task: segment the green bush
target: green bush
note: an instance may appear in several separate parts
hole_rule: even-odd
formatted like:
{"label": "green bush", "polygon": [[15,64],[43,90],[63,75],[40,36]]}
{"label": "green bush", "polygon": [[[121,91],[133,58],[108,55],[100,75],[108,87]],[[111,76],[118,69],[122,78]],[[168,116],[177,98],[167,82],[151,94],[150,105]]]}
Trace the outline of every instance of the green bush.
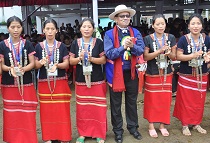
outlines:
{"label": "green bush", "polygon": [[2,21],[1,23],[0,21],[0,25],[4,25],[8,24],[4,21]]}

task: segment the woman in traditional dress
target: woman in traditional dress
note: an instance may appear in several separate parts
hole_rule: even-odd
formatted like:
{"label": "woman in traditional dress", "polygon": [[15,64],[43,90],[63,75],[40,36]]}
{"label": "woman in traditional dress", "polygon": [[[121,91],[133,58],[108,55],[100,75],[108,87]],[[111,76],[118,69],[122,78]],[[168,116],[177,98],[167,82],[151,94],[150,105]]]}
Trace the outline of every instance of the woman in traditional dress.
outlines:
{"label": "woman in traditional dress", "polygon": [[154,138],[159,137],[154,127],[154,123],[160,123],[159,130],[163,136],[169,136],[169,132],[164,126],[170,124],[170,109],[172,93],[172,71],[170,63],[170,59],[173,60],[175,59],[176,49],[176,40],[174,36],[170,34],[164,33],[166,26],[165,19],[162,14],[158,14],[153,16],[153,20],[152,25],[154,32],[144,38],[145,45],[144,58],[147,62],[147,66],[145,83],[144,106],[144,118],[148,119],[149,125],[149,135]]}
{"label": "woman in traditional dress", "polygon": [[183,128],[182,129],[182,133],[187,136],[192,135],[188,127],[189,125],[193,125],[193,129],[197,130],[200,133],[205,134],[208,132],[200,126],[202,119],[203,115],[207,84],[207,76],[208,72],[207,67],[207,62],[209,62],[209,58],[210,38],[204,34],[200,34],[203,27],[203,18],[198,14],[192,14],[189,19],[188,30],[189,28],[190,33],[183,36],[179,39],[177,46],[177,60],[181,61],[180,65],[177,91],[177,95],[175,105],[174,112],[174,116],[179,119],[182,123]]}
{"label": "woman in traditional dress", "polygon": [[85,18],[81,23],[80,32],[81,30],[82,37],[73,41],[70,52],[70,65],[76,65],[76,80],[75,84],[76,102],[76,119],[78,132],[80,136],[75,143],[84,143],[85,137],[91,137],[96,139],[98,143],[104,143],[106,138],[107,124],[106,114],[107,116],[106,93],[106,86],[102,69],[102,64],[106,63],[106,59],[104,53],[103,43],[100,39],[94,38],[92,36],[94,29],[94,24],[93,20],[89,18]]}
{"label": "woman in traditional dress", "polygon": [[3,141],[10,143],[36,143],[38,142],[36,130],[36,111],[38,103],[35,89],[32,80],[32,76],[31,71],[34,67],[35,63],[34,62],[34,56],[35,52],[32,43],[26,40],[21,38],[20,35],[23,29],[21,20],[18,17],[14,16],[7,19],[7,28],[10,35],[8,39],[5,40],[0,43],[0,55],[2,63],[2,86],[3,106],[4,104],[3,113]]}
{"label": "woman in traditional dress", "polygon": [[36,51],[36,57],[35,64],[37,69],[39,69],[38,74],[38,92],[40,103],[40,117],[42,133],[42,138],[46,143],[51,142],[51,140],[59,140],[62,142],[68,142],[72,139],[71,134],[70,106],[71,92],[68,83],[66,74],[66,70],[69,66],[69,55],[66,46],[60,42],[55,40],[55,36],[57,32],[57,25],[56,21],[52,19],[49,19],[44,22],[43,29],[44,34],[45,32],[46,40],[36,45],[35,49]]}

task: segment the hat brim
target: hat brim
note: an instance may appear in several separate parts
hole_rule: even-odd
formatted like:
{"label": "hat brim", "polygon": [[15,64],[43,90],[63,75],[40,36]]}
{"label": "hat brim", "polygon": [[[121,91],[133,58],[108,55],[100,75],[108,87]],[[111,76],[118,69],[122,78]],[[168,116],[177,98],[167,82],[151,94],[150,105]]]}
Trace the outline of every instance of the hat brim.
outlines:
{"label": "hat brim", "polygon": [[114,20],[114,17],[118,14],[122,12],[129,12],[131,17],[133,17],[135,14],[137,12],[133,9],[122,9],[117,11],[116,11],[110,14],[109,17],[111,20]]}

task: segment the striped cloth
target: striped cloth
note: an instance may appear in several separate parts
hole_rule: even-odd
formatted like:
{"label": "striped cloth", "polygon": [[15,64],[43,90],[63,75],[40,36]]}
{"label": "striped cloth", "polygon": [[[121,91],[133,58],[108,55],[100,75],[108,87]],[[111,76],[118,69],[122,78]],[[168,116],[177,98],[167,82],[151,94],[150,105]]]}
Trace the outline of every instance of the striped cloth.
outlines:
{"label": "striped cloth", "polygon": [[206,96],[207,80],[207,75],[203,75],[202,78],[202,84],[201,88],[198,88],[200,81],[197,80],[197,77],[194,77],[190,75],[180,75],[179,78],[178,82],[177,93],[174,111],[173,115],[181,121],[183,125],[197,125],[201,123],[202,121],[203,114],[204,110],[204,105]]}
{"label": "striped cloth", "polygon": [[2,86],[3,104],[4,105],[3,112],[3,141],[10,143],[36,143],[38,142],[36,130],[36,111],[38,103],[36,95],[36,92],[34,88],[34,85],[30,84],[31,85],[24,86],[24,90],[23,101],[17,87]]}
{"label": "striped cloth", "polygon": [[107,120],[106,116],[107,114],[106,95],[106,86],[105,82],[101,84],[91,85],[91,88],[87,88],[87,86],[85,85],[76,85],[76,91],[75,89],[76,95],[76,119],[78,132],[80,136],[83,136],[95,138],[101,138],[105,140],[106,139],[107,125]]}
{"label": "striped cloth", "polygon": [[144,119],[145,117],[148,121],[149,122],[153,123],[154,122],[158,122],[166,124],[170,124],[170,109],[172,94],[172,74],[168,74],[166,77],[166,81],[164,84],[164,76],[156,75],[154,76],[146,75],[145,85],[144,104]]}
{"label": "striped cloth", "polygon": [[[42,133],[42,139],[45,141],[50,140],[54,140],[69,141],[73,138],[71,136],[72,132],[71,127],[70,110],[70,106],[71,92],[66,79],[62,79],[60,80],[56,80],[56,86],[54,91],[52,95],[51,96],[47,81],[43,82],[39,82],[38,87],[39,91],[40,109],[40,117]],[[53,88],[54,83],[52,80],[50,83],[52,88]]]}

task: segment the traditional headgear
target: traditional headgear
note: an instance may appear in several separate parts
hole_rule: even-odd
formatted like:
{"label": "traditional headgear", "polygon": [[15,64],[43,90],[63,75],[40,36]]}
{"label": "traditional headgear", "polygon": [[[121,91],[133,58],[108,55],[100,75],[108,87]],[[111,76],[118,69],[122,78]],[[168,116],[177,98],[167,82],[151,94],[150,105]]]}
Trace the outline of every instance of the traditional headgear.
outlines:
{"label": "traditional headgear", "polygon": [[116,7],[114,12],[109,15],[109,18],[112,20],[114,20],[114,17],[118,14],[122,12],[129,12],[131,17],[135,15],[136,11],[133,9],[129,8],[125,5],[121,4],[122,5],[119,5]]}

